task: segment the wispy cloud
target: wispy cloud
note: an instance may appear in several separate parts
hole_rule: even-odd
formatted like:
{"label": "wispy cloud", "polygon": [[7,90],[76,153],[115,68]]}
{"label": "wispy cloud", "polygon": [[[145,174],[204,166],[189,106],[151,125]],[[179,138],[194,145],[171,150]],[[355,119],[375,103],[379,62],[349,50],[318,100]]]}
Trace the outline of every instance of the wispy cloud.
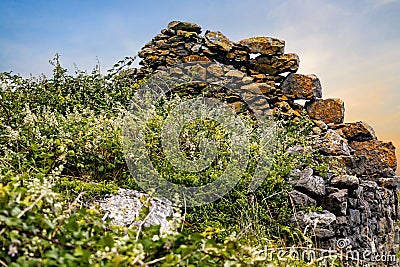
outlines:
{"label": "wispy cloud", "polygon": [[366,1],[369,6],[373,8],[376,8],[381,7],[388,4],[399,2],[399,0],[368,0]]}

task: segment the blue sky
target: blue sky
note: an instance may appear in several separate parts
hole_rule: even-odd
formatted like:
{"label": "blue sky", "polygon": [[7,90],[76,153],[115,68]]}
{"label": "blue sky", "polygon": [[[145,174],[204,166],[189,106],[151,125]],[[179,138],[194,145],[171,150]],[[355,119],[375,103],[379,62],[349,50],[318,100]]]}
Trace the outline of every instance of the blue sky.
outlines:
{"label": "blue sky", "polygon": [[172,20],[192,21],[202,26],[203,30],[219,30],[234,41],[253,36],[273,36],[286,40],[286,51],[298,53],[301,60],[299,73],[315,73],[321,80],[324,97],[338,97],[346,102],[346,121],[365,120],[374,127],[381,140],[393,140],[400,149],[400,0],[286,0],[239,0],[133,1],[102,1],[82,0],[78,1],[2,0],[0,4],[0,71],[12,71],[27,76],[31,73],[37,75],[41,73],[51,74],[51,66],[48,62],[56,53],[60,53],[63,66],[73,71],[75,63],[79,69],[91,70],[99,60],[103,70],[110,68],[114,63],[126,56],[136,55],[139,49]]}

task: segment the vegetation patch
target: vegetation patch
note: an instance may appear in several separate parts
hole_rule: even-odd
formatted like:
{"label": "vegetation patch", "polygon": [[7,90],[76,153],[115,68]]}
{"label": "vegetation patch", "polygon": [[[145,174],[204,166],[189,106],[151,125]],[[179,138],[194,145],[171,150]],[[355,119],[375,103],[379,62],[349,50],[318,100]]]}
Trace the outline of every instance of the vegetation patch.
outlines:
{"label": "vegetation patch", "polygon": [[[314,125],[305,115],[300,119],[276,117],[276,127],[277,145],[270,155],[271,161],[268,174],[256,192],[249,189],[249,184],[254,174],[261,148],[258,142],[257,125],[245,111],[240,116],[251,133],[249,145],[250,161],[239,182],[232,191],[217,201],[203,206],[186,208],[183,203],[175,203],[177,207],[171,221],[174,226],[165,233],[156,226],[143,229],[119,227],[102,220],[104,215],[99,207],[90,207],[89,203],[91,199],[114,193],[120,188],[139,189],[125,162],[121,139],[122,125],[131,100],[141,84],[132,82],[130,69],[124,67],[133,59],[127,58],[120,62],[106,75],[102,75],[97,67],[90,73],[78,71],[72,76],[61,65],[57,54],[52,62],[54,69],[51,77],[44,76],[25,78],[9,73],[0,73],[0,265],[7,266],[122,266],[128,265],[159,266],[267,266],[304,266],[304,262],[289,256],[280,257],[279,250],[289,251],[288,247],[313,247],[311,240],[300,231],[296,223],[296,212],[315,210],[319,207],[295,207],[288,194],[292,187],[287,181],[292,170],[309,166],[323,176],[329,171],[326,163],[316,152],[288,153],[288,149],[294,146],[308,147],[313,142],[311,130]],[[186,125],[180,135],[180,146],[186,158],[192,160],[200,156],[198,148],[201,139],[206,138],[215,141],[218,156],[209,169],[196,173],[180,171],[167,161],[162,149],[160,136],[163,123],[168,115],[168,111],[182,100],[174,95],[158,105],[153,118],[147,122],[146,146],[153,164],[163,177],[174,183],[187,186],[198,186],[214,181],[228,164],[229,136],[223,127],[213,120],[196,120]]]}

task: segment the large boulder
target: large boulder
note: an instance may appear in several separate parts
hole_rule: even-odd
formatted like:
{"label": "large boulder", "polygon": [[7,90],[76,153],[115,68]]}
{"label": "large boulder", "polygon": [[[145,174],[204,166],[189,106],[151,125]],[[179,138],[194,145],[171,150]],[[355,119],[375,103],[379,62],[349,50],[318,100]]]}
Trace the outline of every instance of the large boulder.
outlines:
{"label": "large boulder", "polygon": [[295,99],[303,99],[308,100],[322,97],[322,88],[319,80],[316,75],[310,74],[311,75],[297,74],[289,74],[286,78],[281,85],[281,89],[283,94],[290,98]]}
{"label": "large boulder", "polygon": [[376,140],[377,138],[374,130],[370,125],[365,122],[361,121],[358,122],[348,123],[338,125],[333,127],[338,133],[344,137],[349,140],[356,141],[361,141]]}
{"label": "large boulder", "polygon": [[257,57],[254,61],[255,65],[254,68],[259,72],[264,74],[275,75],[280,74],[286,72],[291,72],[293,73],[297,71],[299,67],[299,62],[300,62],[299,58],[297,54],[285,54],[277,56],[272,56],[262,55]]}
{"label": "large boulder", "polygon": [[349,143],[350,147],[355,150],[355,155],[360,158],[364,158],[364,171],[363,175],[373,176],[390,177],[394,176],[397,165],[397,162],[395,152],[395,146],[390,142],[385,142],[374,140],[368,141],[353,141]]}
{"label": "large boulder", "polygon": [[271,37],[253,37],[251,38],[250,38],[239,41],[239,45],[240,44],[248,48],[250,53],[258,53],[268,55],[276,55],[283,54],[284,52],[285,42],[286,41]]}
{"label": "large boulder", "polygon": [[188,22],[175,21],[171,21],[168,25],[168,29],[171,30],[178,31],[176,30],[181,30],[189,32],[192,32],[201,33],[201,27],[198,25],[194,23]]}
{"label": "large boulder", "polygon": [[344,110],[345,112],[344,104],[343,100],[330,98],[328,99],[317,99],[310,101],[306,103],[306,109],[309,116],[313,119],[317,120],[321,120],[327,124],[331,123],[338,124],[343,123],[344,117]]}
{"label": "large boulder", "polygon": [[205,35],[205,41],[207,46],[209,47],[216,48],[216,49],[221,51],[228,52],[233,48],[233,43],[224,35],[221,32],[217,31],[207,31]]}

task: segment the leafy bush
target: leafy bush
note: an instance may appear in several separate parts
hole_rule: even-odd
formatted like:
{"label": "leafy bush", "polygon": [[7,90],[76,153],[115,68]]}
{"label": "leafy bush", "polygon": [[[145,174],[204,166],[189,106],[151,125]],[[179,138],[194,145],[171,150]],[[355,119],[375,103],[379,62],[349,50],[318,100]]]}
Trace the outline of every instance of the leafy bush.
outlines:
{"label": "leafy bush", "polygon": [[63,169],[61,182],[78,179],[87,182],[102,182],[124,184],[135,187],[134,181],[128,179],[129,172],[126,166],[121,146],[121,126],[124,105],[127,105],[135,85],[128,87],[121,85],[128,82],[128,78],[121,74],[106,78],[95,71],[90,75],[79,71],[75,77],[68,75],[66,70],[61,67],[56,56],[57,63],[54,70],[53,77],[49,79],[42,77],[38,79],[33,78],[25,79],[9,73],[1,73],[0,78],[2,89],[0,96],[1,103],[0,114],[0,132],[2,137],[0,141],[0,172],[4,183],[16,175],[33,170],[47,174],[58,168]]}
{"label": "leafy bush", "polygon": [[[83,205],[88,199],[115,192],[119,186],[139,190],[125,163],[121,140],[121,127],[132,97],[140,85],[132,82],[130,70],[122,67],[132,59],[127,58],[106,76],[100,74],[97,68],[91,73],[78,71],[72,76],[61,66],[57,54],[52,62],[54,69],[52,77],[25,78],[9,73],[0,73],[0,229],[1,237],[0,264],[14,266],[81,266],[86,265],[103,266],[144,265],[177,266],[264,265],[268,263],[280,264],[276,253],[267,259],[259,253],[261,246],[274,247],[292,245],[311,245],[309,239],[300,232],[292,221],[294,209],[287,194],[291,189],[286,181],[292,169],[310,166],[322,173],[326,171],[326,165],[315,153],[289,155],[286,150],[293,145],[308,146],[312,141],[309,134],[312,125],[309,120],[279,121],[276,130],[278,145],[271,156],[270,172],[255,193],[248,188],[260,155],[260,146],[257,141],[257,125],[246,113],[240,116],[253,134],[250,139],[250,162],[234,190],[216,202],[204,206],[188,208],[183,218],[176,212],[177,227],[166,233],[160,233],[159,227],[151,227],[143,230],[114,227],[103,221],[101,212]],[[160,104],[155,116],[147,123],[146,144],[153,163],[159,171],[172,182],[192,186],[208,183],[220,175],[228,161],[229,139],[224,129],[213,120],[195,121],[186,125],[182,133],[181,146],[187,158],[193,159],[199,156],[197,148],[201,135],[215,140],[219,147],[217,160],[208,170],[195,174],[178,170],[166,160],[160,145],[160,133],[162,124],[171,108],[179,102],[174,98]],[[299,262],[285,258],[285,263],[302,266]]]}
{"label": "leafy bush", "polygon": [[[263,240],[281,240],[286,244],[296,244],[304,241],[304,237],[293,221],[294,207],[287,193],[292,190],[287,181],[291,171],[296,168],[302,168],[309,166],[324,175],[328,170],[328,164],[315,152],[310,152],[298,154],[289,154],[288,149],[293,146],[299,145],[305,148],[311,145],[313,138],[311,132],[314,123],[306,118],[294,121],[277,120],[274,130],[276,146],[270,147],[274,149],[266,157],[269,162],[267,167],[268,173],[260,187],[254,192],[249,189],[260,155],[260,130],[257,124],[248,113],[238,114],[251,134],[249,146],[250,154],[250,161],[246,170],[241,174],[242,178],[232,191],[219,200],[202,206],[188,208],[186,218],[189,223],[188,230],[196,231],[208,229],[212,226],[216,227],[214,237],[223,239],[231,233],[236,232],[245,240],[263,244]],[[162,177],[176,184],[182,184],[189,187],[200,186],[212,182],[224,172],[230,158],[229,149],[231,145],[229,139],[228,134],[220,124],[211,119],[203,120],[198,119],[185,125],[181,131],[181,149],[188,160],[199,156],[198,148],[202,139],[213,140],[215,145],[218,149],[216,159],[208,169],[195,173],[176,168],[165,156],[162,144],[161,132],[167,118],[172,110],[182,102],[179,96],[174,96],[156,108],[156,112],[147,125],[146,142],[150,157],[153,164]],[[306,210],[311,207],[302,207]]]}
{"label": "leafy bush", "polygon": [[[0,184],[0,246],[0,263],[4,266],[143,266],[155,265],[160,266],[265,266],[269,264],[273,266],[304,266],[304,262],[291,258],[288,249],[286,254],[274,253],[274,247],[263,248],[270,253],[260,253],[260,249],[240,242],[234,232],[220,242],[211,238],[212,234],[208,231],[200,233],[189,233],[185,231],[177,232],[182,222],[182,218],[179,212],[175,212],[174,217],[171,222],[171,228],[166,232],[161,232],[158,226],[149,227],[140,231],[138,229],[112,226],[107,222],[102,221],[102,214],[95,209],[83,208],[79,197],[72,202],[65,201],[62,196],[52,190],[52,183],[46,177],[39,173],[35,175],[14,177],[7,185]],[[59,174],[53,173],[50,179],[58,179]]]}

